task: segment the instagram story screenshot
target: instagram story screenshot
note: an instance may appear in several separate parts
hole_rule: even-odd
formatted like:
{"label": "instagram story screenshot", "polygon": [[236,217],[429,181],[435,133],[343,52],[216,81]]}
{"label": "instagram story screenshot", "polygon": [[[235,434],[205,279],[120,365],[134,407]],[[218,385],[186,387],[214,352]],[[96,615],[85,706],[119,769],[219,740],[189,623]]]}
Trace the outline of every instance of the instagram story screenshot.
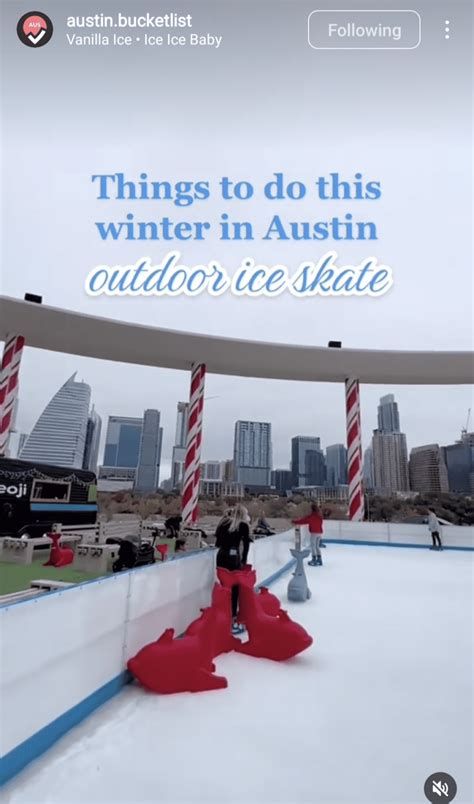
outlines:
{"label": "instagram story screenshot", "polygon": [[473,136],[473,0],[418,0],[412,5],[386,0],[63,0],[0,0],[1,205],[0,340],[0,795],[5,804],[445,804],[474,802],[474,453]]}

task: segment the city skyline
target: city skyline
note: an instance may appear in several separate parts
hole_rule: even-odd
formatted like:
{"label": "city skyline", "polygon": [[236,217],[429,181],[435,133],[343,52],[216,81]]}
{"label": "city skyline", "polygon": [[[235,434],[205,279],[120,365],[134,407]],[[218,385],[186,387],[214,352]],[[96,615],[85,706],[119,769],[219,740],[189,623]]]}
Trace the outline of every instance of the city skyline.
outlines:
{"label": "city skyline", "polygon": [[[174,415],[171,421],[162,414],[161,418],[163,434],[160,481],[163,481],[171,477],[173,444],[169,445],[170,435],[173,441],[178,436],[176,431],[179,426],[181,407],[181,433],[183,432],[182,421],[183,410],[187,404],[177,400],[173,400]],[[206,440],[206,416],[204,424],[204,436],[202,462],[213,460],[220,461],[231,459],[233,452],[233,432],[236,420],[229,421],[230,415],[227,419],[226,439],[219,438],[219,449],[213,449],[210,445],[214,428],[214,418],[208,419]],[[273,454],[272,469],[289,469],[291,464],[291,434],[288,441],[272,421],[272,436]],[[323,425],[315,438],[320,438],[321,450],[326,451],[328,446],[344,443],[345,419],[342,415],[338,431],[333,427],[327,435],[323,430]],[[466,422],[461,420],[460,425],[451,438],[443,439],[436,434],[432,438],[417,442],[407,432],[408,454],[412,448],[436,442],[443,446],[454,443],[459,440],[461,430]],[[368,404],[362,406],[363,419],[376,423],[381,401],[393,399],[394,394],[381,394],[372,409],[368,409]],[[105,449],[105,432],[102,433],[99,465],[104,465]],[[297,426],[290,409],[285,422],[286,426]],[[317,421],[324,422],[324,410],[316,409],[314,416]],[[363,437],[363,451],[372,445],[372,438]],[[17,440],[25,428],[17,425]],[[161,409],[166,408],[166,400],[159,399]],[[20,397],[20,412],[19,421],[22,422],[22,400]],[[216,404],[213,399],[208,406],[209,414],[212,410],[211,405]],[[404,419],[409,418],[409,411],[403,410]],[[331,438],[331,434],[338,432],[339,438]],[[178,421],[176,421],[176,410],[178,406]],[[96,400],[95,388],[92,394]],[[342,395],[344,389],[338,389]],[[95,404],[96,412],[99,405]],[[425,392],[429,389],[421,389]],[[271,408],[271,402],[267,407]]]}

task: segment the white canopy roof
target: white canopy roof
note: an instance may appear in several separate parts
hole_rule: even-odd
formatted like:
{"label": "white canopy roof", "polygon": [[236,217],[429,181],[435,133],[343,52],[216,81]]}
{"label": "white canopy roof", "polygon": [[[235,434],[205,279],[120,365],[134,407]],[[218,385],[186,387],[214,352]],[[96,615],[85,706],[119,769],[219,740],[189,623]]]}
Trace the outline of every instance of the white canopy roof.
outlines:
{"label": "white canopy roof", "polygon": [[0,295],[0,340],[4,340],[8,333],[25,335],[27,346],[54,351],[134,364],[188,370],[194,362],[206,363],[208,372],[217,374],[289,380],[342,382],[350,376],[364,383],[387,384],[468,384],[474,380],[474,356],[472,352],[450,352],[369,350],[296,345],[251,341],[176,331],[93,316],[7,297]]}

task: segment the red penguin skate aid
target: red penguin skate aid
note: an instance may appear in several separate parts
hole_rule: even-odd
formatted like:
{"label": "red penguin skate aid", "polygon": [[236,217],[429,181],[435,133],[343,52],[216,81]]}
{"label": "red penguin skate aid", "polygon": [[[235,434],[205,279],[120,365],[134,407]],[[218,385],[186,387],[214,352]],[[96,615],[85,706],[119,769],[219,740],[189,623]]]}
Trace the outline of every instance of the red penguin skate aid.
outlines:
{"label": "red penguin skate aid", "polygon": [[58,545],[61,538],[61,533],[47,533],[47,535],[53,542],[50,555],[49,560],[42,565],[45,566],[52,566],[56,568],[62,567],[71,564],[74,559],[74,553],[72,549],[68,547],[63,548]]}
{"label": "red penguin skate aid", "polygon": [[245,617],[245,622],[250,637],[248,641],[239,645],[236,650],[247,655],[281,661],[288,659],[309,648],[314,641],[302,626],[292,621],[287,612],[280,609],[277,616],[271,616],[263,610],[257,596],[249,586],[241,584],[239,591],[239,602]]}
{"label": "red penguin skate aid", "polygon": [[227,679],[213,674],[213,665],[209,658],[209,649],[204,646],[201,637],[188,635],[178,639],[174,639],[174,629],[167,629],[157,641],[145,646],[128,662],[127,667],[137,680],[146,688],[155,693],[170,694],[180,692],[195,692],[225,688],[227,687]]}
{"label": "red penguin skate aid", "polygon": [[279,599],[265,587],[260,587],[259,593],[257,599],[262,610],[267,614],[273,616],[277,616],[281,608],[281,604]]}

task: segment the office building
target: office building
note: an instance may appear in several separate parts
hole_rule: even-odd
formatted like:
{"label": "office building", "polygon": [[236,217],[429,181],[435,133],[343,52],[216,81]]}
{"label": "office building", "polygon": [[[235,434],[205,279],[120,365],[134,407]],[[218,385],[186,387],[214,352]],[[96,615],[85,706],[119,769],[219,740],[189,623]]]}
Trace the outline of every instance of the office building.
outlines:
{"label": "office building", "polygon": [[448,475],[448,486],[450,492],[461,494],[474,494],[474,439],[468,438],[474,434],[467,434],[460,441],[454,444],[443,447],[442,452]]}
{"label": "office building", "polygon": [[390,495],[399,492],[405,492],[409,490],[409,480],[407,446],[405,434],[400,432],[400,418],[397,404],[392,393],[381,397],[378,408],[378,429],[374,430],[372,442],[372,452],[374,476],[374,490],[383,495]]}
{"label": "office building", "polygon": [[223,480],[228,482],[232,482],[234,477],[234,465],[232,459],[227,459],[222,463],[224,464],[223,471]]}
{"label": "office building", "polygon": [[235,425],[234,448],[234,478],[236,482],[248,489],[269,488],[271,479],[272,448],[271,441],[271,424],[266,422],[238,421]]}
{"label": "office building", "polygon": [[200,482],[200,494],[205,497],[214,498],[223,498],[221,497],[235,498],[239,499],[244,497],[244,487],[240,484],[233,481],[227,481],[220,479],[209,480],[201,479]]}
{"label": "office building", "polygon": [[58,391],[44,409],[28,437],[24,443],[19,456],[22,460],[75,468],[79,469],[83,467],[91,393],[91,387],[83,382],[76,382],[74,373]]}
{"label": "office building", "polygon": [[135,468],[138,466],[143,422],[143,418],[136,418],[116,416],[109,416],[106,438],[103,465],[106,467],[114,467]]}
{"label": "office building", "polygon": [[101,417],[98,415],[93,406],[88,418],[86,436],[83,464],[83,469],[97,473],[99,449],[102,424]]}
{"label": "office building", "polygon": [[338,502],[346,504],[349,499],[349,489],[348,485],[342,484],[334,487],[332,487],[325,485],[305,486],[298,488],[294,488],[291,492],[316,500],[319,504],[327,502]]}
{"label": "office building", "polygon": [[271,472],[271,485],[279,494],[284,495],[292,488],[292,474],[291,470],[287,469],[278,469]]}
{"label": "office building", "polygon": [[301,487],[307,485],[313,485],[307,475],[309,466],[315,467],[316,461],[308,463],[306,459],[306,453],[311,451],[318,452],[322,454],[319,437],[297,436],[291,440],[291,460],[292,482],[292,487]]}
{"label": "office building", "polygon": [[305,485],[312,486],[321,486],[325,484],[326,480],[326,464],[324,455],[322,451],[314,450],[307,450],[305,453]]}
{"label": "office building", "polygon": [[225,462],[221,461],[214,460],[210,460],[201,464],[201,479],[207,481],[220,481],[224,479],[224,472]]}
{"label": "office building", "polygon": [[405,434],[398,432],[383,432],[374,429],[372,441],[374,472],[374,480],[375,490],[382,495],[391,495],[397,492],[409,490],[408,460],[406,438]]}
{"label": "office building", "polygon": [[159,480],[162,444],[163,431],[160,425],[160,413],[158,410],[150,409],[144,412],[139,454],[136,474],[135,489],[142,493],[150,493],[156,491],[159,486]]}
{"label": "office building", "polygon": [[409,470],[410,487],[412,491],[423,493],[437,493],[449,491],[448,476],[443,454],[438,444],[432,444],[413,448],[410,453]]}
{"label": "office building", "polygon": [[178,447],[174,446],[172,452],[172,476],[171,474],[172,490],[178,491],[181,489],[184,478],[184,468],[186,451],[186,447]]}
{"label": "office building", "polygon": [[342,444],[337,444],[326,447],[326,482],[329,487],[333,487],[347,484],[347,452],[346,447]]}
{"label": "office building", "polygon": [[364,452],[363,463],[363,484],[365,490],[373,490],[375,487],[374,473],[373,456],[373,452],[372,447],[368,447]]}
{"label": "office building", "polygon": [[400,421],[398,407],[393,394],[389,394],[380,398],[378,409],[378,431],[386,433],[400,433]]}
{"label": "office building", "polygon": [[177,409],[177,417],[175,439],[175,446],[180,447],[186,447],[186,445],[189,404],[185,402],[178,402]]}
{"label": "office building", "polygon": [[185,402],[178,402],[177,407],[177,413],[175,439],[175,443],[173,447],[172,454],[171,479],[172,489],[180,492],[184,478],[184,465],[185,461],[187,432],[189,404]]}

